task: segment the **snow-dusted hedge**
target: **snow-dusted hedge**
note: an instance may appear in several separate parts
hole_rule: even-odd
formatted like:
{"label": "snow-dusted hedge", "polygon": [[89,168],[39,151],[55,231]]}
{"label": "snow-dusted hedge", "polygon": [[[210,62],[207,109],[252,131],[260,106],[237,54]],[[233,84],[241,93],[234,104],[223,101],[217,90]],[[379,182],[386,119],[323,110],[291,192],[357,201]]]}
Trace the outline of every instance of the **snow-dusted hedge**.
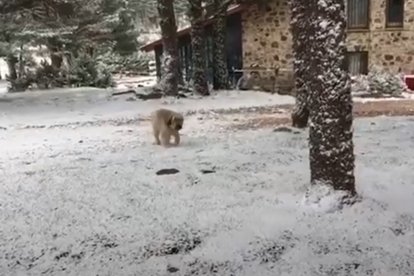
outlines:
{"label": "snow-dusted hedge", "polygon": [[58,69],[54,67],[46,61],[43,61],[38,67],[27,70],[15,80],[7,79],[10,83],[9,90],[11,92],[21,92],[31,87],[42,89],[46,89],[60,87],[78,87],[87,86],[103,88],[114,86],[112,74],[106,65],[101,62],[99,62],[87,55],[80,55],[79,57],[72,60],[71,65],[67,68],[63,67]]}
{"label": "snow-dusted hedge", "polygon": [[366,97],[400,97],[402,93],[407,91],[407,87],[403,79],[403,76],[399,74],[398,75],[392,74],[386,71],[379,68],[373,67],[367,75],[359,75],[351,77],[352,83],[352,91],[353,95],[357,96]]}
{"label": "snow-dusted hedge", "polygon": [[111,52],[107,52],[97,57],[97,61],[104,63],[112,73],[129,72],[137,74],[144,74],[148,73],[149,69],[149,64],[150,58],[148,54],[140,53],[142,52],[137,52],[131,55],[126,56],[122,56],[116,53]]}
{"label": "snow-dusted hedge", "polygon": [[107,65],[87,55],[82,55],[73,61],[73,63],[69,71],[69,78],[71,86],[90,86],[102,88],[110,87],[114,85],[111,72]]}

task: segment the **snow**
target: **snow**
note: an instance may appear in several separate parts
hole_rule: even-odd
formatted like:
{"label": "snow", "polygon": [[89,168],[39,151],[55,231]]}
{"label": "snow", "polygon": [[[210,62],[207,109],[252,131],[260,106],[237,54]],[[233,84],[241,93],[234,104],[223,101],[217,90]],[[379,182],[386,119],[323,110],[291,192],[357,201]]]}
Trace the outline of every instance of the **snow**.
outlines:
{"label": "snow", "polygon": [[118,75],[114,76],[114,78],[115,83],[116,81],[117,90],[135,89],[135,88],[140,86],[145,87],[152,87],[157,84],[157,77],[155,76],[144,76],[128,77]]}
{"label": "snow", "polygon": [[4,81],[1,81],[6,79],[6,76],[8,72],[8,68],[7,63],[4,59],[5,58],[0,58],[0,84]]}
{"label": "snow", "polygon": [[366,97],[368,98],[355,96],[354,95],[353,100],[355,102],[359,102],[363,103],[370,102],[375,102],[384,101],[384,99],[387,101],[397,101],[410,100],[414,100],[414,93],[405,92],[403,93],[402,93],[401,97],[395,97],[377,98],[372,98]]}
{"label": "snow", "polygon": [[6,94],[8,90],[8,83],[6,81],[0,80],[0,96]]}
{"label": "snow", "polygon": [[328,8],[326,7],[328,6],[325,0],[319,0],[318,3],[318,5],[324,8]]}
{"label": "snow", "polygon": [[[223,109],[236,109],[246,107],[257,107],[294,104],[295,98],[285,95],[273,95],[264,92],[250,91],[225,91],[213,92],[212,96],[200,101],[198,96],[185,99],[167,99],[147,101],[128,101],[131,95],[111,97],[113,89],[81,88],[74,88],[54,89],[42,91],[32,91],[21,93],[6,93],[7,83],[0,82],[0,127],[7,128],[45,128],[70,124],[74,125],[97,124],[103,122],[115,124],[145,120],[150,112],[156,108],[168,106],[186,113],[203,113],[207,111],[217,111]],[[387,98],[387,100],[396,100],[414,99],[414,93],[403,93],[402,98]],[[378,98],[364,98],[354,97],[354,102],[369,102],[383,100]],[[122,84],[116,89],[128,88],[127,82]],[[32,116],[35,112],[36,117]]]}
{"label": "snow", "polygon": [[[184,113],[200,112],[204,110],[219,110],[225,108],[235,109],[243,107],[262,106],[272,106],[276,104],[294,104],[294,98],[290,96],[272,95],[268,93],[251,91],[220,91],[201,101],[196,97],[181,99],[170,98],[150,101],[126,101],[131,95],[124,97],[110,97],[113,91],[109,89],[85,88],[70,88],[52,90],[7,94],[0,97],[0,126],[8,128],[41,127],[50,127],[58,125],[74,123],[81,124],[93,124],[102,121],[109,121],[114,122],[145,119],[152,110],[168,105],[170,108],[179,110]],[[32,116],[35,112],[36,117]]]}
{"label": "snow", "polygon": [[319,25],[322,29],[326,29],[329,25],[331,22],[327,20],[322,20],[319,24]]}
{"label": "snow", "polygon": [[[87,93],[73,92],[73,102],[65,91],[48,94],[13,95],[10,102],[0,99],[0,111],[4,112],[0,126],[8,126],[6,130],[0,129],[0,247],[0,271],[6,275],[247,275],[414,275],[414,269],[411,263],[414,256],[414,170],[414,117],[357,119],[355,123],[356,169],[357,188],[362,200],[353,206],[340,209],[335,204],[339,195],[324,187],[309,188],[307,132],[294,133],[274,132],[270,129],[246,130],[229,129],[234,116],[215,116],[199,110],[290,103],[290,98],[251,92],[225,92],[214,99],[183,99],[167,105],[183,111],[195,111],[186,115],[181,147],[166,149],[153,145],[149,122],[137,120],[129,124],[112,124],[105,120],[128,115],[143,116],[156,107],[163,105],[162,101],[132,102],[108,100],[104,91],[89,89]],[[63,122],[68,123],[54,128],[17,128],[16,124],[57,125]],[[176,175],[158,176],[154,172],[164,168],[176,168],[181,171]],[[94,120],[96,124],[84,125],[75,123]],[[210,174],[200,173],[203,169],[215,170]],[[237,114],[241,120],[247,114]]]}

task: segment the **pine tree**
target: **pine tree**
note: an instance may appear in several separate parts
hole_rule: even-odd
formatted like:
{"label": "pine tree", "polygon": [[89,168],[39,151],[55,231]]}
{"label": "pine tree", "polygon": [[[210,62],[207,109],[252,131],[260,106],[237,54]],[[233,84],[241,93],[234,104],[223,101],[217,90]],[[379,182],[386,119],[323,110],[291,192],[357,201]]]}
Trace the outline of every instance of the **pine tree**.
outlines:
{"label": "pine tree", "polygon": [[352,126],[353,121],[352,110],[351,86],[350,78],[344,67],[346,48],[346,21],[344,0],[309,0],[310,8],[306,13],[311,19],[308,30],[310,53],[303,66],[308,69],[309,79],[307,83],[309,89],[310,129],[310,158],[311,184],[326,184],[331,186],[336,190],[348,191],[351,196],[355,194],[353,133]]}
{"label": "pine tree", "polygon": [[197,94],[205,96],[209,95],[209,93],[206,76],[206,53],[205,49],[204,38],[203,9],[201,0],[189,0],[189,13],[191,24],[191,34],[192,56],[192,61],[193,65],[192,72],[192,78],[193,82],[194,90]]}
{"label": "pine tree", "polygon": [[132,12],[125,8],[123,8],[119,13],[119,21],[113,30],[112,33],[114,37],[115,44],[113,50],[118,53],[122,56],[126,56],[130,55],[134,53],[138,50],[138,43],[137,39],[138,35],[135,29],[133,16]]}
{"label": "pine tree", "polygon": [[[35,45],[47,45],[52,62],[51,66],[56,74],[53,78],[57,78],[63,62],[63,57],[67,58],[69,64],[74,64],[72,58],[77,58],[87,52],[88,58],[92,58],[96,48],[105,44],[115,44],[115,49],[123,53],[136,51],[136,34],[132,31],[135,27],[133,23],[134,18],[123,0],[75,0],[71,1],[61,0],[36,1],[18,0],[12,0],[5,2],[0,2],[0,43],[8,45],[8,47],[4,47],[7,51],[0,50],[0,55],[6,56],[9,64],[10,78],[12,90],[16,90],[13,85],[24,87],[29,81],[33,81],[32,77],[26,73],[24,61],[22,54],[25,44]],[[49,64],[45,63],[35,74],[45,74],[48,82],[56,82],[47,72]],[[110,77],[110,72],[106,71],[104,75],[108,76],[107,81]],[[18,70],[15,75],[16,66]],[[101,81],[99,85],[104,85]]]}
{"label": "pine tree", "polygon": [[173,96],[178,94],[179,70],[179,58],[177,42],[177,30],[174,9],[173,0],[158,0],[157,10],[158,9],[161,32],[163,40],[164,69],[164,73],[161,80],[161,85],[164,92],[167,95]]}

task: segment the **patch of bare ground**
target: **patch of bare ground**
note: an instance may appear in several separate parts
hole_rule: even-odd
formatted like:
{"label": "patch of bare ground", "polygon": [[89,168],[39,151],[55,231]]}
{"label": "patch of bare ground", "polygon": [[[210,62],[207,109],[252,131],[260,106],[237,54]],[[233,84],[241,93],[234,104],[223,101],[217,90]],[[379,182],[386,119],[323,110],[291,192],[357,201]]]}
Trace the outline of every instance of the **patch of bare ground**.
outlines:
{"label": "patch of bare ground", "polygon": [[[353,112],[355,117],[364,117],[387,116],[414,116],[414,100],[403,100],[399,101],[383,100],[385,101],[364,102],[355,102]],[[291,121],[290,114],[294,105],[290,105],[288,106],[278,107],[278,111],[276,114],[272,113],[272,109],[264,109],[257,113],[257,116],[251,117],[245,120],[236,122],[229,127],[232,129],[255,129],[273,127],[284,125],[290,125]]]}

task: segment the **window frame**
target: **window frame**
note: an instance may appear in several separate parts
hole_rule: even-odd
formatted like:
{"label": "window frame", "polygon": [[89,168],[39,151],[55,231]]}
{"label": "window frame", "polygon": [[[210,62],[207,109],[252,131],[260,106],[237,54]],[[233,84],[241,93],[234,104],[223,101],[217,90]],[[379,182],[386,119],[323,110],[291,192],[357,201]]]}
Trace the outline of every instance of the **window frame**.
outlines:
{"label": "window frame", "polygon": [[371,11],[370,13],[371,7],[371,0],[366,0],[367,2],[366,25],[356,25],[354,26],[350,25],[350,21],[349,19],[350,15],[350,11],[349,6],[350,8],[350,2],[354,0],[347,0],[347,8],[346,13],[347,19],[347,29],[352,30],[368,30],[370,27]]}
{"label": "window frame", "polygon": [[402,7],[401,22],[390,22],[389,20],[390,2],[393,0],[386,0],[385,15],[386,24],[386,28],[402,28],[404,27],[405,11],[405,0],[400,0],[404,3],[402,3]]}
{"label": "window frame", "polygon": [[346,66],[346,70],[349,74],[353,76],[350,71],[349,69],[350,61],[349,56],[353,54],[356,54],[360,56],[360,65],[361,63],[359,70],[358,75],[367,75],[369,71],[369,51],[359,50],[357,51],[346,51],[345,62]]}

